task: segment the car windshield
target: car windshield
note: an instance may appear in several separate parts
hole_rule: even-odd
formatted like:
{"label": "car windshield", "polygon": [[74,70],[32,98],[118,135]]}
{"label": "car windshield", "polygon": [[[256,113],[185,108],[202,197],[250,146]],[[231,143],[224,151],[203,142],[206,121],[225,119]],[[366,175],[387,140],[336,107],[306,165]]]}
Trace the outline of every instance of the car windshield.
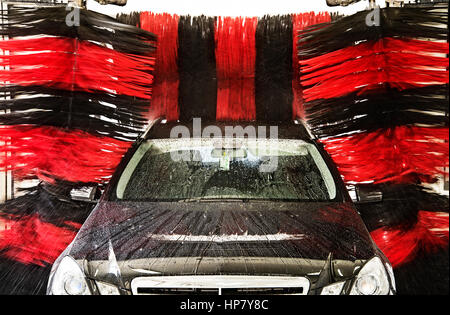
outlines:
{"label": "car windshield", "polygon": [[226,200],[234,199],[239,200],[328,201],[336,198],[336,187],[335,182],[325,162],[315,146],[300,140],[220,139],[175,139],[149,140],[141,144],[122,173],[115,190],[117,199],[127,201],[179,201]]}

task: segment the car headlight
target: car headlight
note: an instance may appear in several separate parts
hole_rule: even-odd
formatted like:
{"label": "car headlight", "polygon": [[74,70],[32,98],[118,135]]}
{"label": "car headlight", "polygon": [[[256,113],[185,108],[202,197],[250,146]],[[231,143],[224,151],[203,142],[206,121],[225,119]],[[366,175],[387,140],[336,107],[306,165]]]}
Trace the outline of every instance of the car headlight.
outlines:
{"label": "car headlight", "polygon": [[322,295],[340,295],[345,284],[345,280],[341,282],[335,283],[327,286],[322,289],[321,294]]}
{"label": "car headlight", "polygon": [[390,291],[390,286],[387,272],[380,258],[376,257],[366,263],[359,272],[355,280],[351,290],[350,295],[388,295]]}
{"label": "car headlight", "polygon": [[48,293],[54,295],[90,295],[91,293],[87,283],[83,272],[80,268],[78,264],[69,256],[65,256],[60,262],[53,274],[50,276],[49,287]]}

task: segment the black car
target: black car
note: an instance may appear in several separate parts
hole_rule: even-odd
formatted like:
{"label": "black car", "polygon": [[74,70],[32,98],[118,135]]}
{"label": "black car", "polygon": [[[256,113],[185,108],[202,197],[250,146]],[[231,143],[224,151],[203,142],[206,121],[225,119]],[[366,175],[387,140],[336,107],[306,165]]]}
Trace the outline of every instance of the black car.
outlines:
{"label": "black car", "polygon": [[213,123],[201,130],[198,120],[192,123],[155,123],[133,146],[123,159],[100,200],[74,240],[53,265],[48,287],[48,294],[67,295],[114,294],[223,294],[384,295],[395,293],[395,283],[390,263],[374,243],[360,217],[334,164],[323,148],[300,122],[260,125],[256,123]]}

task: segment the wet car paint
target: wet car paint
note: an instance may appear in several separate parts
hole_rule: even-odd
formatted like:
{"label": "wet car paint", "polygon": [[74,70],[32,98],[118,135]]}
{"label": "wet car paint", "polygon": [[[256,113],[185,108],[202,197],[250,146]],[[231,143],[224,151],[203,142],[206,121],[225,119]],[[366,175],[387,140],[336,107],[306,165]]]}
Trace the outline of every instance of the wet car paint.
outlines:
{"label": "wet car paint", "polygon": [[112,202],[101,202],[79,232],[68,254],[78,261],[83,261],[87,267],[85,271],[92,278],[101,278],[109,273],[112,249],[120,273],[129,278],[143,274],[138,271],[133,274],[132,270],[155,272],[160,275],[213,274],[304,274],[320,272],[330,252],[335,262],[347,262],[345,276],[350,277],[356,265],[372,257],[377,253],[377,249],[370,237],[365,226],[351,203],[315,202],[296,203],[278,202],[203,202],[181,203],[160,202],[156,203]]}

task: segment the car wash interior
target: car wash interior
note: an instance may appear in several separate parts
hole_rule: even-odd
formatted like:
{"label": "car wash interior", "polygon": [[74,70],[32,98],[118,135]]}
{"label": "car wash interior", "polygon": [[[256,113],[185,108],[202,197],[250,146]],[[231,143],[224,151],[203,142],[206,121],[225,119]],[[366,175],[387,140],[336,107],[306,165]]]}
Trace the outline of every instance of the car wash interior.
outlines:
{"label": "car wash interior", "polygon": [[[272,257],[256,269],[272,271],[270,294],[279,283],[293,289],[295,280],[279,273],[273,263],[280,253],[300,263],[310,258],[311,273],[320,274],[300,290],[291,289],[283,293],[325,294],[323,274],[332,275],[327,267],[347,273],[343,259],[366,271],[356,252],[364,256],[365,250],[354,247],[355,257],[326,248],[315,256],[322,258],[298,257],[300,242],[322,249],[328,228],[323,228],[321,237],[310,236],[332,221],[343,240],[356,233],[359,243],[375,244],[391,281],[395,278],[395,290],[387,293],[402,295],[449,295],[449,81],[448,0],[437,0],[195,1],[168,0],[162,1],[119,0],[101,1],[1,1],[0,23],[0,295],[38,295],[81,292],[77,282],[66,284],[61,292],[50,288],[65,253],[72,249],[92,268],[98,260],[80,253],[104,241],[109,273],[98,266],[99,273],[118,275],[110,259],[121,261],[119,246],[146,251],[156,267],[163,263],[156,258],[179,260],[195,269],[193,281],[201,288],[226,278],[210,278],[217,252],[233,252],[234,262],[228,262],[241,281],[264,283],[264,277],[248,272],[244,252],[253,257]],[[261,175],[254,164],[268,155],[273,142],[264,143],[269,149],[237,142],[170,139],[174,129],[192,135],[226,131],[226,126],[261,126],[277,126],[278,171]],[[112,204],[161,201],[176,203],[165,211],[153,205],[144,211],[153,217],[144,232],[154,236],[147,247],[137,231],[142,213],[128,218],[133,224],[120,225],[126,220]],[[149,276],[126,285],[128,274],[116,278],[118,291],[103,286],[85,269],[85,276],[97,284],[97,289],[90,288],[92,294],[107,292],[125,294],[164,292],[138,286],[155,280]],[[353,205],[335,208],[314,206],[304,210],[308,220],[272,215],[281,205],[341,202]],[[227,215],[210,217],[218,229],[203,233],[200,213],[214,197]],[[351,284],[344,274],[332,276],[343,281],[337,294],[354,293],[353,285],[362,294],[375,292],[368,283]],[[106,234],[86,233],[93,226],[105,229],[107,215],[117,226]],[[193,161],[170,161],[171,152],[185,152]],[[200,266],[189,254],[213,252]],[[214,247],[201,247],[210,235],[215,236]],[[209,292],[215,294],[238,289],[224,286]],[[182,238],[183,243],[155,247],[157,242],[169,243]],[[138,271],[146,268],[138,260],[133,260]],[[117,242],[118,234],[122,240],[133,239],[133,244]],[[235,209],[237,195],[243,212]],[[280,178],[290,182],[275,186]],[[364,227],[353,229],[361,219]],[[196,132],[198,119],[204,124]],[[79,239],[90,240],[79,246]],[[258,228],[265,236],[253,233]],[[234,242],[243,248],[235,251]],[[173,276],[173,283],[183,281]]]}

